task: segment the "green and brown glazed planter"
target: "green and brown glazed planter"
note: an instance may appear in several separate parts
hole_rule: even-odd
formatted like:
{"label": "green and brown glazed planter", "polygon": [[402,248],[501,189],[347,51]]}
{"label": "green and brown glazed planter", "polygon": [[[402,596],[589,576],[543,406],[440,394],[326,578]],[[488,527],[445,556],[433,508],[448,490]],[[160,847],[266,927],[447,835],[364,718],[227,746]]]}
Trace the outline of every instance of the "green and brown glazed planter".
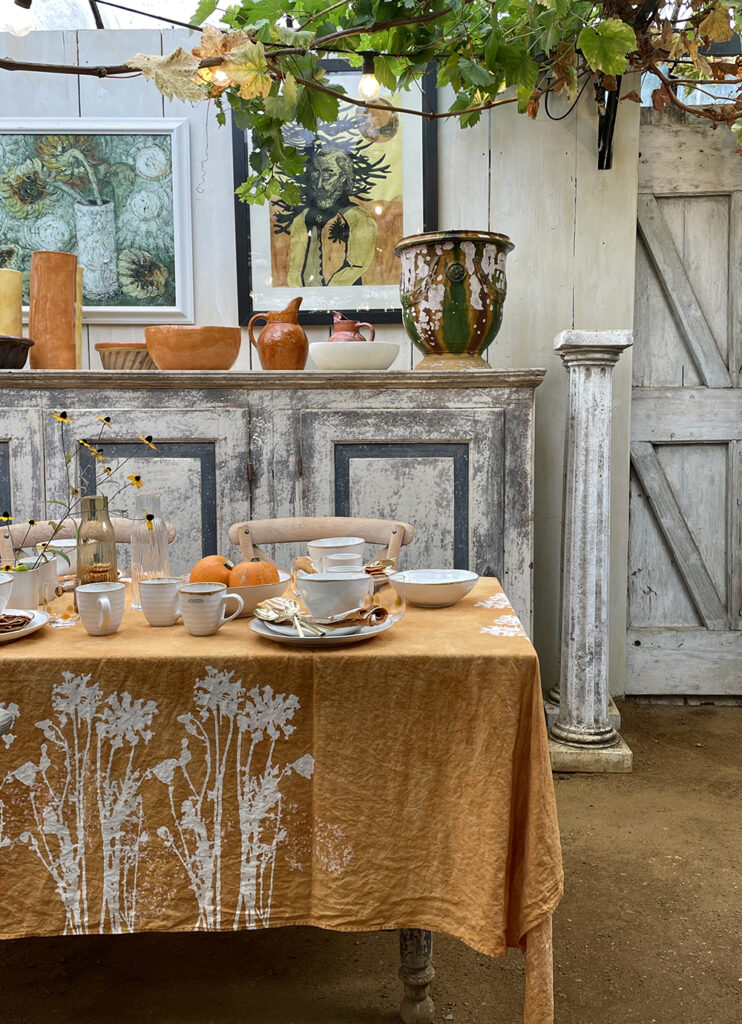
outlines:
{"label": "green and brown glazed planter", "polygon": [[489,368],[482,355],[499,331],[506,292],[505,259],[514,246],[506,235],[477,231],[447,231],[408,236],[400,241],[394,251],[401,260],[401,302],[404,325],[414,345],[425,354],[417,369],[444,369]]}

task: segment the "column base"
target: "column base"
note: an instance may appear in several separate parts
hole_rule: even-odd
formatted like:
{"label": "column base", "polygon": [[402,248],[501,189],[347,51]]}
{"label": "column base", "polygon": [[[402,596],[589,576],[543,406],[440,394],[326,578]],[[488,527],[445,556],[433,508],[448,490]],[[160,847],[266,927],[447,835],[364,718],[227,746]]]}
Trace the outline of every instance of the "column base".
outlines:
{"label": "column base", "polygon": [[[547,727],[551,727],[557,719],[559,714],[559,704],[554,702],[550,699],[551,691],[544,697],[544,705],[547,723]],[[612,728],[618,732],[621,726],[621,715],[612,697],[609,696],[608,711],[608,720]]]}
{"label": "column base", "polygon": [[580,746],[562,743],[549,735],[549,750],[552,772],[616,773],[632,773],[633,757],[631,749],[619,734],[616,743],[610,746],[602,747]]}

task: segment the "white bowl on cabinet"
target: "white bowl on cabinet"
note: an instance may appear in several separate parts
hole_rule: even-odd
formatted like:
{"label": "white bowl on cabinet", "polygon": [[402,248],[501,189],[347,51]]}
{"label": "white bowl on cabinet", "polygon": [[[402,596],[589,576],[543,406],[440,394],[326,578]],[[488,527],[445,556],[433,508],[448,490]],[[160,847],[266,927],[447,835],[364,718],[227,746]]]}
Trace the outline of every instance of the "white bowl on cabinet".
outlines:
{"label": "white bowl on cabinet", "polygon": [[399,353],[399,344],[378,341],[368,342],[331,342],[312,342],[309,346],[309,356],[320,371],[346,371],[350,370],[383,371],[390,367]]}

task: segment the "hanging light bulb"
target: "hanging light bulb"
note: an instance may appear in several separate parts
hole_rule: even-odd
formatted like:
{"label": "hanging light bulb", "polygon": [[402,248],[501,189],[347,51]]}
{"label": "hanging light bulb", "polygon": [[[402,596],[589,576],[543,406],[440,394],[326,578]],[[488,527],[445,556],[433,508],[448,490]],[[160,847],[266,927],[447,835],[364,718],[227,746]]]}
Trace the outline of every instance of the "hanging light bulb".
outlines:
{"label": "hanging light bulb", "polygon": [[0,18],[0,30],[5,30],[16,36],[24,36],[28,34],[33,27],[33,15],[30,9],[32,0],[15,0],[6,14]]}
{"label": "hanging light bulb", "polygon": [[380,84],[375,76],[374,59],[374,54],[370,52],[366,52],[363,56],[362,76],[359,83],[358,89],[360,97],[368,102],[375,100],[378,96],[380,91]]}
{"label": "hanging light bulb", "polygon": [[222,85],[226,83],[229,79],[229,77],[225,71],[219,69],[214,72],[214,79],[218,84]]}

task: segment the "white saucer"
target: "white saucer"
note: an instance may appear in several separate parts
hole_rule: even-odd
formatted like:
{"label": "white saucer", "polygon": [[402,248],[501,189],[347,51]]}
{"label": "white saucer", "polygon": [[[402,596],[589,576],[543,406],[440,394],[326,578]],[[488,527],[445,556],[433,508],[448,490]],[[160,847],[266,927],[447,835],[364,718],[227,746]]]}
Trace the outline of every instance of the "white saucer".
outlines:
{"label": "white saucer", "polygon": [[11,614],[22,615],[31,614],[32,618],[28,625],[18,630],[11,633],[4,633],[0,634],[0,644],[12,641],[28,635],[36,631],[49,622],[49,615],[45,612],[39,610],[6,608],[4,614]]}
{"label": "white saucer", "polygon": [[294,633],[293,627],[289,627],[293,631],[287,634],[275,632],[275,623],[273,629],[269,628],[268,624],[258,619],[253,619],[250,623],[250,629],[258,635],[277,642],[295,646],[320,648],[343,645],[369,639],[391,627],[394,623],[389,619],[377,626],[361,626],[357,632],[349,633],[341,636],[335,635],[300,637]]}

